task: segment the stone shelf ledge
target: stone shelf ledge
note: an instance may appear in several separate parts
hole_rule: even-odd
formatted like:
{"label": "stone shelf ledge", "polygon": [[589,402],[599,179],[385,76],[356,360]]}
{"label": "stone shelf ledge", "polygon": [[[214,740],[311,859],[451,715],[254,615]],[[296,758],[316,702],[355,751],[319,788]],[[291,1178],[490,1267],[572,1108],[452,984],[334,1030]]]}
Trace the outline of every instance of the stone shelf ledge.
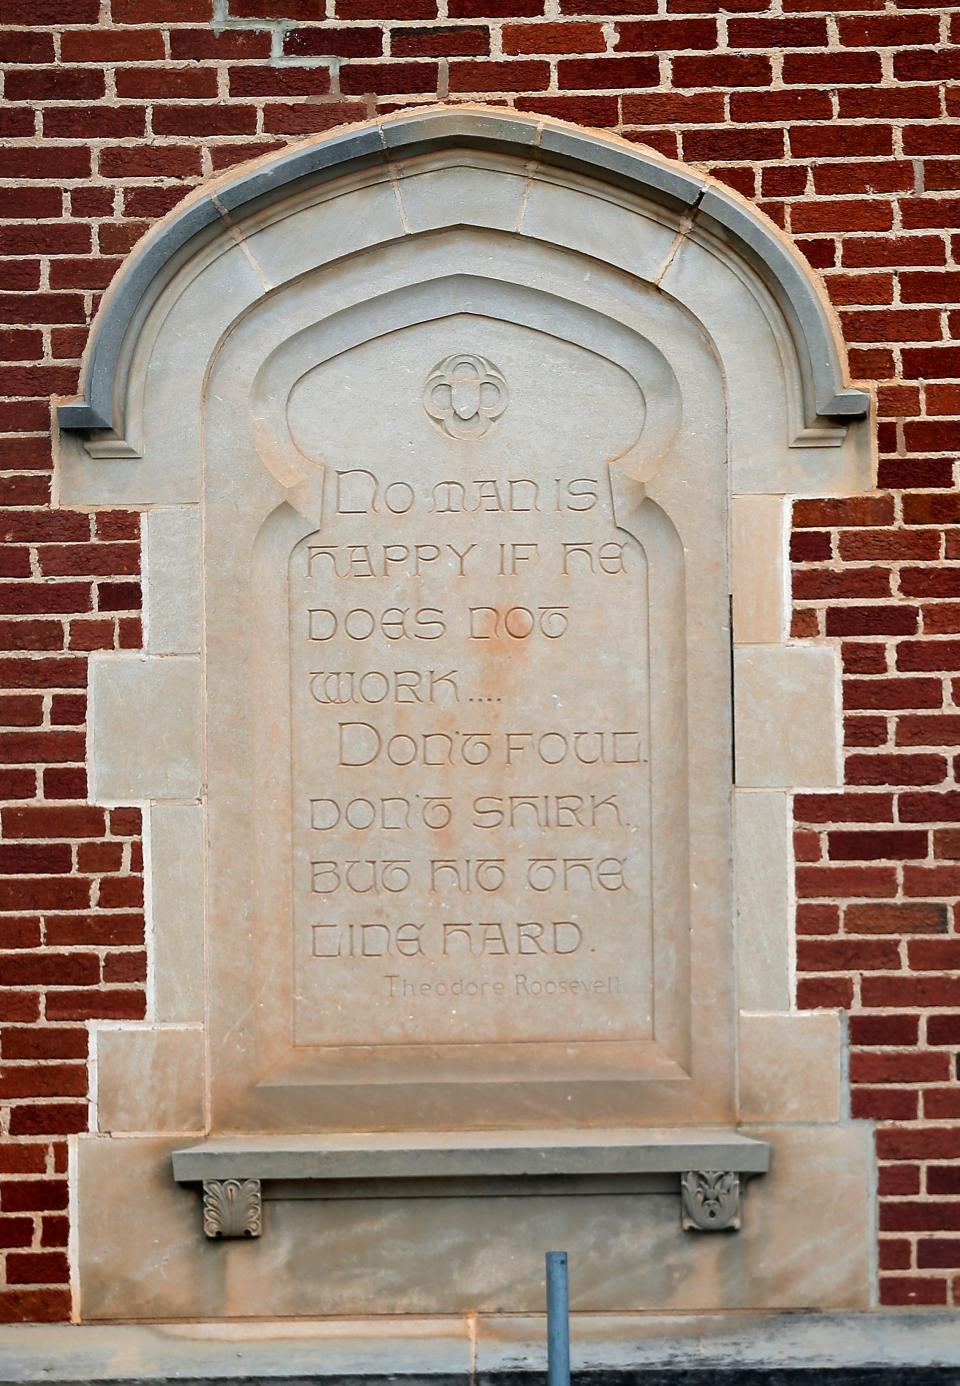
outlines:
{"label": "stone shelf ledge", "polygon": [[740,1178],[766,1173],[770,1160],[770,1145],[727,1128],[651,1128],[626,1130],[392,1133],[368,1133],[216,1137],[173,1152],[173,1175],[178,1183],[203,1185],[205,1233],[212,1237],[260,1236],[263,1182],[319,1183],[318,1197],[349,1184],[355,1197],[393,1196],[439,1182],[450,1185],[438,1191],[453,1194],[464,1180],[546,1182],[551,1193],[584,1193],[584,1180],[598,1193],[626,1179],[661,1176],[652,1191],[678,1186],[662,1176],[677,1176],[684,1230],[716,1231],[739,1228]]}

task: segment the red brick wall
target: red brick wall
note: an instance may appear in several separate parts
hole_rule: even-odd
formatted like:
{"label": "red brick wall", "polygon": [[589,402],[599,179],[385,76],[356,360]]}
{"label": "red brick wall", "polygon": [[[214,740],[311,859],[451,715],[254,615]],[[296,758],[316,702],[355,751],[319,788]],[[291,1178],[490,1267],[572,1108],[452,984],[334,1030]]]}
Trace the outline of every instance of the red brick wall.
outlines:
{"label": "red brick wall", "polygon": [[68,1316],[66,1135],[86,1127],[86,1020],[142,1015],[144,966],[139,814],[84,805],[85,653],[139,644],[138,518],[50,511],[49,394],[74,391],[84,336],[99,294],[140,234],[205,176],[302,135],[437,96],[493,101],[611,129],[708,170],[749,196],[794,237],[822,277],[842,317],[854,379],[879,382],[881,462],[878,495],[795,507],[795,633],[839,640],[844,655],[848,790],[798,799],[799,1004],[850,1010],[854,1114],[877,1119],[881,1193],[881,1295],[884,1303],[960,1304],[960,787],[960,498],[953,489],[960,432],[960,268],[954,268],[960,199],[960,11],[871,0],[731,0],[489,0],[209,0],[7,0],[0,42],[6,102],[0,113],[0,429],[1,433],[0,605],[0,1318]]}

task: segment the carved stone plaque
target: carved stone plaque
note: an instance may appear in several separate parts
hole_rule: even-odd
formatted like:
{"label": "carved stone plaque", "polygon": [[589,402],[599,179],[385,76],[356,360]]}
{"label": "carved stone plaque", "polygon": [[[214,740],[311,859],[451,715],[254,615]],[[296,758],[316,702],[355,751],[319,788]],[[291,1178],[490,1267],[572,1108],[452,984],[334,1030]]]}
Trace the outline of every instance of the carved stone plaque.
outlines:
{"label": "carved stone plaque", "polygon": [[[648,561],[638,541],[614,522],[608,459],[633,441],[644,425],[644,399],[638,384],[621,367],[541,332],[464,318],[405,330],[400,340],[372,342],[306,375],[290,398],[293,434],[326,458],[322,527],[299,544],[290,560],[297,1040],[307,1044],[432,1043],[649,1039],[652,1013]],[[347,395],[351,379],[378,382],[362,442],[345,414],[341,434],[319,401]],[[605,402],[585,427],[583,403],[592,396]]]}
{"label": "carved stone plaque", "polygon": [[[696,1037],[695,1000],[724,991],[729,940],[729,667],[723,414],[718,369],[694,329],[665,301],[646,295],[627,313],[619,276],[593,271],[589,285],[567,255],[462,232],[355,259],[338,276],[281,294],[265,317],[239,325],[210,390],[206,561],[222,576],[209,615],[208,704],[237,710],[208,724],[212,912],[225,923],[212,944],[219,977],[216,1114],[224,1129],[316,1130],[425,1124],[632,1120],[657,1121],[722,1118],[730,1109],[730,1030],[713,1026],[709,1045]],[[244,484],[258,495],[241,524],[252,533],[250,562],[241,557],[234,499]]]}

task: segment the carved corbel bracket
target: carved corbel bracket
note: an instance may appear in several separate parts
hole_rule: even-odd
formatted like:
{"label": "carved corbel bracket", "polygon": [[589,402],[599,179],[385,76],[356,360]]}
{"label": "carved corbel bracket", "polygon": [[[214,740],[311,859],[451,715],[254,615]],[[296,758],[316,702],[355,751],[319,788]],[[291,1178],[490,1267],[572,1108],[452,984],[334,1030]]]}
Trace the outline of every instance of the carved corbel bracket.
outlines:
{"label": "carved corbel bracket", "polygon": [[203,1229],[206,1236],[211,1239],[250,1238],[260,1237],[262,1230],[262,1212],[261,1181],[254,1179],[226,1179],[222,1180],[204,1180],[203,1185]]}
{"label": "carved corbel bracket", "polygon": [[740,1178],[737,1172],[692,1170],[684,1172],[681,1177],[681,1223],[684,1231],[709,1231],[740,1230]]}

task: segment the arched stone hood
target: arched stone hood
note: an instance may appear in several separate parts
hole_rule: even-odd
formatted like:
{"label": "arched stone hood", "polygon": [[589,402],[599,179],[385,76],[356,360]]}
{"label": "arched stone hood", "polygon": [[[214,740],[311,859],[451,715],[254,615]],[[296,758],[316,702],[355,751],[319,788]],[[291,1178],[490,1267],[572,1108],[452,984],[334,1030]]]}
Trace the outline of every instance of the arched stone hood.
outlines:
{"label": "arched stone hood", "polygon": [[245,220],[268,200],[274,202],[298,189],[379,167],[398,171],[422,155],[458,151],[483,151],[523,162],[528,172],[562,170],[573,178],[622,190],[667,213],[677,224],[678,241],[704,231],[727,248],[730,258],[764,285],[779,309],[792,341],[801,382],[803,422],[810,428],[816,419],[846,421],[864,417],[870,409],[870,395],[846,384],[843,350],[828,304],[805,263],[775,226],[743,199],[719,183],[627,142],[542,118],[480,107],[434,108],[409,112],[314,139],[250,164],[201,189],[158,225],[134,250],[106,296],[96,320],[84,363],[82,396],[57,408],[61,431],[110,431],[118,440],[127,436],[124,409],[126,375],[135,342],[152,307],[196,247],[218,234],[228,242],[243,238]]}

